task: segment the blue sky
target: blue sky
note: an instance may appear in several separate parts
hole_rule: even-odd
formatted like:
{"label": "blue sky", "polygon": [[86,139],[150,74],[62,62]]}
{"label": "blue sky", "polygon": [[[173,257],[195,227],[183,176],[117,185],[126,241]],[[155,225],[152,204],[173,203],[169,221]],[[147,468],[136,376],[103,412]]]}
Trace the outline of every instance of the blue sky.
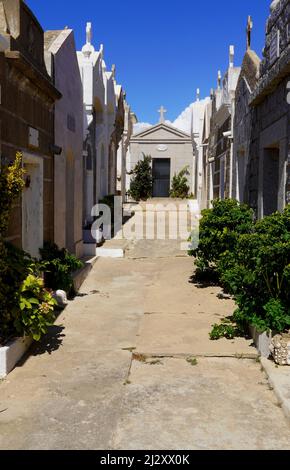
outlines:
{"label": "blue sky", "polygon": [[216,85],[217,69],[225,70],[228,63],[228,50],[230,43],[236,46],[236,64],[240,65],[245,49],[246,36],[245,32],[247,15],[251,13],[254,23],[252,46],[260,56],[264,46],[265,32],[265,24],[271,0],[178,0],[147,0],[143,3],[130,0],[82,0],[82,2],[66,0],[26,0],[28,4],[38,18],[44,29],[61,29],[67,26],[75,30],[77,47],[81,48],[85,40],[85,26],[87,21],[93,22],[93,41],[96,47],[103,42],[105,49],[105,59],[108,69],[115,62],[117,69],[117,79],[126,91],[128,100],[139,121],[154,123],[158,121],[158,109],[162,103],[168,111],[167,119],[174,120],[195,98],[196,88],[200,88],[202,96],[208,96],[211,87]]}

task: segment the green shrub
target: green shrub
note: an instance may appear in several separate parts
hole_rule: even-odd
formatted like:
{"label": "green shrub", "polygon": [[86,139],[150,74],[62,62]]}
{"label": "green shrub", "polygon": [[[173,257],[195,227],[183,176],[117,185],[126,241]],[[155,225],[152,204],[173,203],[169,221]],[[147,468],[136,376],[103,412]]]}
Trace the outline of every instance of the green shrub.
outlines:
{"label": "green shrub", "polygon": [[206,280],[209,274],[216,274],[219,282],[227,292],[231,294],[235,300],[238,307],[232,318],[232,323],[223,321],[220,325],[215,324],[210,335],[211,339],[217,339],[223,336],[231,339],[242,331],[246,332],[249,325],[255,326],[258,330],[263,331],[270,329],[279,332],[283,332],[290,328],[290,206],[286,207],[283,213],[277,212],[257,222],[253,222],[253,211],[246,206],[232,200],[218,201],[213,201],[213,208],[202,212],[203,217],[200,224],[200,236],[198,248],[189,253],[196,257],[198,280]]}
{"label": "green shrub", "polygon": [[24,186],[24,171],[22,167],[22,154],[17,152],[15,160],[12,164],[1,167],[0,178],[0,344],[17,335],[28,334],[38,341],[47,330],[47,328],[54,320],[53,312],[55,303],[51,295],[44,287],[43,281],[40,276],[40,267],[39,263],[22,250],[8,243],[4,239],[8,226],[13,203],[21,194]]}
{"label": "green shrub", "polygon": [[190,255],[197,257],[195,263],[198,269],[202,273],[212,270],[219,270],[219,264],[225,253],[231,253],[235,251],[238,238],[240,234],[249,233],[253,230],[253,221],[254,215],[252,210],[245,205],[240,203],[235,200],[228,199],[226,200],[215,200],[212,202],[213,208],[202,211],[202,218],[200,222],[199,237],[199,243],[198,248],[190,252]]}
{"label": "green shrub", "polygon": [[217,340],[223,338],[223,337],[227,339],[233,339],[237,336],[240,336],[241,332],[239,328],[233,323],[224,320],[224,321],[219,324],[214,324],[211,332],[210,333],[210,339],[213,340]]}
{"label": "green shrub", "polygon": [[53,290],[63,290],[70,296],[75,295],[72,273],[82,267],[83,263],[65,249],[59,249],[55,243],[46,242],[40,252],[43,265],[45,286]]}
{"label": "green shrub", "polygon": [[252,233],[239,236],[234,250],[224,253],[219,266],[221,282],[228,292],[233,295],[238,307],[234,315],[235,320],[242,326],[250,323],[262,331],[269,329],[281,332],[290,327],[290,210],[288,206],[283,213],[276,213],[257,222]]}
{"label": "green shrub", "polygon": [[44,284],[42,279],[30,273],[23,283],[20,290],[19,304],[20,310],[14,322],[14,325],[18,334],[31,336],[34,340],[39,341],[43,335],[47,333],[48,327],[52,325],[55,319],[54,309],[56,302],[49,291],[44,288]]}
{"label": "green shrub", "polygon": [[130,189],[127,194],[136,201],[145,200],[149,199],[152,195],[153,183],[151,162],[152,162],[151,156],[143,154],[143,160],[139,161],[132,172],[133,177],[130,184]]}
{"label": "green shrub", "polygon": [[170,197],[175,198],[179,198],[184,199],[188,197],[190,189],[188,182],[187,176],[191,175],[190,174],[189,170],[189,166],[184,167],[179,173],[174,175],[172,182],[172,187],[170,193]]}
{"label": "green shrub", "polygon": [[1,312],[0,321],[0,337],[7,338],[14,335],[15,331],[14,321],[19,309],[19,299],[21,286],[24,281],[33,267],[36,269],[33,259],[28,254],[12,245],[5,242],[6,261],[7,261],[5,272],[1,275],[1,290],[3,297],[0,308]]}
{"label": "green shrub", "polygon": [[17,302],[17,294],[21,285],[27,274],[25,260],[23,260],[24,265],[23,267],[20,252],[14,251],[11,246],[5,243],[4,237],[8,228],[10,213],[14,202],[20,195],[24,186],[24,172],[22,168],[22,154],[17,152],[15,160],[12,164],[1,167],[0,176],[0,340],[9,337],[14,331],[13,320],[14,322],[13,311]]}

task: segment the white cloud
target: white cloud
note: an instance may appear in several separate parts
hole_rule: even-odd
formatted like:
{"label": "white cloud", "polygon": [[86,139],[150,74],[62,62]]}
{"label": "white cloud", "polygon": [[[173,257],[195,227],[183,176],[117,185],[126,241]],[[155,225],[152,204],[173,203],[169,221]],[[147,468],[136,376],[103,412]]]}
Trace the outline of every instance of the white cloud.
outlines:
{"label": "white cloud", "polygon": [[149,128],[152,127],[152,124],[149,123],[139,122],[135,124],[134,125],[133,133],[136,134],[140,133],[140,132],[144,131]]}

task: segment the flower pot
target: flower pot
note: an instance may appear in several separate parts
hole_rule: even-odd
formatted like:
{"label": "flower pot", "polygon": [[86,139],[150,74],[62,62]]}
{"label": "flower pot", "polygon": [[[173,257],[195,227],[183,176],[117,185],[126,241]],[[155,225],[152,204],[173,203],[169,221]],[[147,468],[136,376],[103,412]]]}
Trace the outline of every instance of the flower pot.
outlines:
{"label": "flower pot", "polygon": [[271,354],[270,348],[271,340],[272,342],[273,332],[271,331],[267,332],[267,331],[262,332],[260,331],[255,327],[250,325],[249,327],[249,331],[250,335],[253,339],[255,345],[262,357],[269,358]]}
{"label": "flower pot", "polygon": [[0,378],[6,377],[12,370],[29,348],[33,341],[32,338],[26,336],[22,338],[17,338],[11,341],[6,345],[0,348]]}

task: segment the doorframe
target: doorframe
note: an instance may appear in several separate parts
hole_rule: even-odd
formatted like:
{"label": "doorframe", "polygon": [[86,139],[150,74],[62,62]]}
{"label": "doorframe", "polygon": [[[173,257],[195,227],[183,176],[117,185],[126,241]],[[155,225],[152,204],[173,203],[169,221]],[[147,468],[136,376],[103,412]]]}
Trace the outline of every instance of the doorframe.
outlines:
{"label": "doorframe", "polygon": [[[29,164],[38,167],[40,186],[39,185],[40,202],[39,219],[35,225],[34,229],[37,234],[38,232],[38,237],[37,237],[39,244],[38,248],[42,248],[44,239],[44,196],[44,166],[43,157],[38,154],[33,154],[26,151],[22,153],[22,165]],[[22,246],[25,251],[24,241],[25,235],[24,219],[25,221],[24,206],[24,198],[22,197],[21,207],[22,219],[22,224],[21,222],[22,228],[21,232],[22,234]]]}
{"label": "doorframe", "polygon": [[259,141],[259,162],[258,185],[258,218],[260,219],[264,217],[264,213],[263,200],[264,196],[263,192],[264,164],[264,149],[271,146],[276,145],[279,147],[279,182],[277,206],[278,206],[278,211],[283,211],[286,201],[286,188],[287,172],[288,146],[287,129],[288,123],[287,116],[285,116],[268,127],[260,134]]}
{"label": "doorframe", "polygon": [[[170,193],[172,178],[172,159],[169,157],[165,157],[163,158],[159,156],[160,157],[153,157],[152,160],[152,170],[153,184],[153,188],[151,189],[154,189],[154,163],[156,160],[161,161],[169,161],[169,193]],[[157,198],[160,196],[152,196]],[[169,198],[169,195],[168,196]]]}

